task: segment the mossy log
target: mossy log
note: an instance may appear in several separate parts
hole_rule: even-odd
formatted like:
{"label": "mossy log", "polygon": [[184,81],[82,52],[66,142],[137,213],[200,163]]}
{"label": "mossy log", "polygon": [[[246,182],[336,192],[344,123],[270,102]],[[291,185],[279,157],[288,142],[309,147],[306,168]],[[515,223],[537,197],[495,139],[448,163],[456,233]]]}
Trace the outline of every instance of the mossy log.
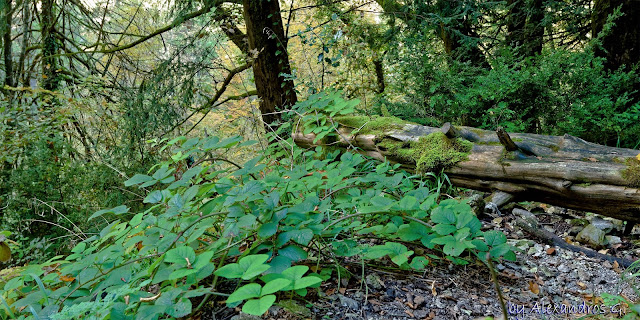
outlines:
{"label": "mossy log", "polygon": [[[338,128],[339,134],[334,136],[334,141],[322,140],[314,143],[315,134],[293,133],[293,139],[299,146],[310,147],[326,144],[346,148],[357,147],[357,152],[379,159],[402,164],[405,169],[413,170],[420,169],[420,159],[430,154],[441,153],[443,150],[410,150],[425,147],[418,142],[435,133],[440,134],[444,139],[457,140],[463,139],[473,144],[464,159],[442,168],[453,184],[460,187],[484,191],[501,191],[514,195],[518,201],[537,201],[563,207],[592,212],[632,222],[640,222],[640,150],[609,147],[588,142],[569,135],[555,136],[519,133],[509,133],[510,140],[517,146],[517,150],[507,151],[496,131],[483,130],[469,127],[453,127],[449,124],[437,128],[386,120],[382,118],[369,118],[353,121],[353,116],[346,121],[336,120],[341,124]],[[376,122],[385,126],[375,126]]]}

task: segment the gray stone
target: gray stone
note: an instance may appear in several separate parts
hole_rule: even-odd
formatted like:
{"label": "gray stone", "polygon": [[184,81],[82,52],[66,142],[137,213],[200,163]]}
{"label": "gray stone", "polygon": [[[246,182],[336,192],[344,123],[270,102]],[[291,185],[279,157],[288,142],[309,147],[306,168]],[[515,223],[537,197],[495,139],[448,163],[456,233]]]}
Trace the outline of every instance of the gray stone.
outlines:
{"label": "gray stone", "polygon": [[622,242],[621,238],[617,236],[612,236],[609,235],[605,236],[606,241],[609,246],[611,246],[622,243]]}
{"label": "gray stone", "polygon": [[338,296],[340,303],[343,306],[353,310],[359,310],[360,304],[355,300],[351,298],[345,296],[341,294],[336,295]]}
{"label": "gray stone", "polygon": [[589,244],[596,248],[601,248],[605,246],[605,231],[591,224],[586,227],[576,236],[576,240],[582,243]]}
{"label": "gray stone", "polygon": [[261,318],[257,316],[246,314],[241,312],[241,313],[232,317],[231,320],[260,320]]}
{"label": "gray stone", "polygon": [[559,269],[557,270],[564,273],[569,272],[569,268],[564,264],[560,264],[557,269]]}
{"label": "gray stone", "polygon": [[610,221],[595,217],[591,220],[591,225],[592,225],[601,230],[605,233],[609,233],[614,228],[614,224]]}
{"label": "gray stone", "polygon": [[382,286],[380,282],[380,279],[378,275],[374,273],[370,273],[372,274],[367,275],[365,279],[366,285],[374,289],[378,290],[382,288]]}

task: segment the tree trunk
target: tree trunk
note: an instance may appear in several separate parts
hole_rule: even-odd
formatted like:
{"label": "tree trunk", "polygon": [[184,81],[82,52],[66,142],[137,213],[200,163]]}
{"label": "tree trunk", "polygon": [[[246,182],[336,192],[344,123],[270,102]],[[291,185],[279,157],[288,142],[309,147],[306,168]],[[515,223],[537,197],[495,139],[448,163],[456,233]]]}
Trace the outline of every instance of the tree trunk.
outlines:
{"label": "tree trunk", "polygon": [[286,79],[284,75],[292,75],[287,52],[287,39],[285,38],[278,0],[243,0],[244,15],[247,32],[250,54],[256,56],[253,66],[253,71],[257,92],[260,99],[260,109],[262,118],[266,125],[280,120],[280,114],[276,113],[281,108],[295,104],[298,99],[294,88],[293,81]]}
{"label": "tree trunk", "polygon": [[44,89],[53,91],[57,89],[59,83],[57,73],[58,68],[57,64],[58,58],[54,56],[57,52],[57,43],[55,33],[55,18],[54,8],[55,0],[41,0],[41,25],[42,47],[43,62],[42,67],[43,87]]}
{"label": "tree trunk", "polygon": [[3,54],[4,58],[5,72],[4,85],[10,86],[14,86],[13,76],[12,53],[12,40],[11,36],[12,20],[12,0],[0,0],[0,6],[2,10],[2,22],[1,22],[3,45]]}
{"label": "tree trunk", "polygon": [[[342,126],[338,129],[342,138],[335,145],[343,147],[356,146],[360,153],[379,159],[402,164],[406,169],[415,170],[416,162],[400,157],[383,146],[382,139],[391,139],[395,141],[417,141],[422,137],[437,132],[442,132],[452,139],[456,137],[472,142],[473,146],[467,158],[444,171],[453,184],[460,187],[486,191],[501,191],[514,195],[517,200],[538,201],[563,207],[589,211],[629,221],[640,222],[640,161],[637,157],[640,151],[636,150],[610,147],[594,144],[569,135],[553,136],[518,133],[509,134],[466,127],[455,128],[447,124],[442,129],[411,124],[406,124],[398,129],[387,131],[383,134],[367,134],[351,135],[353,128]],[[293,134],[294,142],[303,147],[314,146],[315,135],[298,132]]]}

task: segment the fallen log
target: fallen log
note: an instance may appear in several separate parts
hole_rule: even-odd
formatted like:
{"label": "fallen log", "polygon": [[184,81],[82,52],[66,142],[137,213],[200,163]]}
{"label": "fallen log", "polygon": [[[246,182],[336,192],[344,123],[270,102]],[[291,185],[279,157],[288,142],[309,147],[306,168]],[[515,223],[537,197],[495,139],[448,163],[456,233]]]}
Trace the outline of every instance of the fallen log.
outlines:
{"label": "fallen log", "polygon": [[400,164],[406,169],[422,172],[443,170],[454,185],[465,188],[492,192],[499,191],[513,195],[516,201],[537,201],[563,207],[592,212],[632,222],[640,222],[640,150],[609,147],[592,143],[570,135],[555,136],[519,133],[507,133],[500,128],[497,132],[469,127],[455,127],[448,123],[441,128],[429,127],[403,122],[396,118],[374,117],[334,117],[338,124],[337,133],[316,141],[316,135],[312,133],[305,134],[300,130],[294,132],[293,139],[299,146],[308,147],[327,145],[349,148],[356,147],[356,151],[374,158]]}

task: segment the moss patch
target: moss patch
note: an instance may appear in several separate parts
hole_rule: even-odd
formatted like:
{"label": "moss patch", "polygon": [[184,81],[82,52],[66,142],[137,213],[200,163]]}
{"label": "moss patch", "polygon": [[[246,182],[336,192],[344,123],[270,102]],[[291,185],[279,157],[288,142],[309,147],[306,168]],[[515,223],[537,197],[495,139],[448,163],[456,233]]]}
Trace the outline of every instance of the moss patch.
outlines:
{"label": "moss patch", "polygon": [[636,158],[628,158],[625,162],[628,168],[621,170],[621,174],[623,178],[627,181],[628,185],[632,187],[640,187],[640,161]]}
{"label": "moss patch", "polygon": [[356,129],[360,129],[359,134],[366,134],[381,135],[388,131],[402,129],[407,124],[411,124],[411,122],[405,121],[396,117],[385,117],[375,116],[371,117],[367,116],[340,116],[333,118],[339,123],[344,126]]}
{"label": "moss patch", "polygon": [[452,167],[457,163],[467,159],[468,155],[474,145],[470,142],[460,138],[454,139],[447,138],[443,132],[434,132],[425,137],[421,137],[418,141],[406,142],[398,141],[386,138],[379,142],[378,146],[384,148],[393,155],[416,164],[416,172],[420,173],[431,172],[435,172]]}

